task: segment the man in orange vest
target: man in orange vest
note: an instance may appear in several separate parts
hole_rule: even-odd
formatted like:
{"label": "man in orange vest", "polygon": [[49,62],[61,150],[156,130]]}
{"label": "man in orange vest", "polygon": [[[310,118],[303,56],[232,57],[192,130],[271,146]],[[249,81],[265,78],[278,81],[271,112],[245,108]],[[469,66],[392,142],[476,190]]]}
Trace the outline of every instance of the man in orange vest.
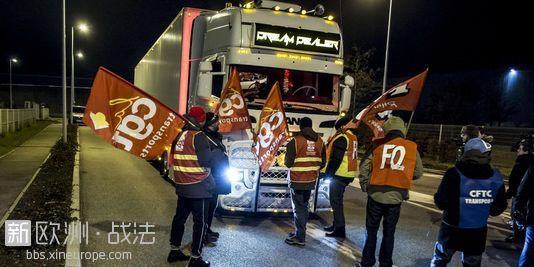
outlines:
{"label": "man in orange vest", "polygon": [[325,165],[325,152],[324,143],[321,138],[312,128],[312,119],[305,117],[299,121],[300,133],[295,137],[289,141],[285,158],[285,165],[289,168],[288,177],[290,181],[289,185],[290,189],[294,216],[295,232],[290,234],[285,240],[287,244],[292,245],[305,246],[305,239],[306,225],[308,218],[308,205],[311,194],[311,190],[315,190],[319,171]]}
{"label": "man in orange vest", "polygon": [[[204,123],[206,116],[204,110],[200,107],[191,107],[189,114],[183,115],[194,125],[188,124],[185,125],[172,146],[172,151],[174,170],[174,181],[176,185],[176,191],[178,198],[176,213],[173,219],[170,238],[171,250],[166,261],[172,262],[189,260],[188,266],[210,266],[209,262],[205,261],[201,258],[201,254],[203,243],[203,239],[207,229],[207,222],[209,203],[215,188],[214,180],[209,167],[211,164],[211,153],[207,137],[200,129],[199,123]],[[193,213],[193,229],[191,251],[191,257],[186,256],[181,250],[181,243],[185,228],[185,224],[190,213]]]}
{"label": "man in orange vest", "polygon": [[405,138],[406,130],[404,122],[401,118],[393,116],[384,123],[385,138],[377,140],[373,143],[373,150],[361,161],[359,178],[362,191],[367,192],[368,196],[366,211],[366,237],[365,244],[362,254],[362,261],[357,265],[365,267],[374,265],[376,261],[375,255],[378,228],[383,217],[383,235],[379,257],[380,266],[392,266],[392,256],[394,244],[394,233],[400,214],[401,202],[408,199],[408,194],[412,181],[419,178],[423,175],[423,166],[415,143]]}
{"label": "man in orange vest", "polygon": [[330,202],[333,212],[333,222],[331,226],[324,227],[327,237],[345,237],[345,220],[343,206],[343,200],[345,189],[355,178],[357,169],[358,149],[358,143],[356,135],[349,129],[342,129],[351,119],[350,117],[342,117],[336,122],[335,127],[337,131],[328,143],[327,150],[327,161],[325,169],[321,172],[324,172],[323,179],[330,181],[329,190],[329,196]]}

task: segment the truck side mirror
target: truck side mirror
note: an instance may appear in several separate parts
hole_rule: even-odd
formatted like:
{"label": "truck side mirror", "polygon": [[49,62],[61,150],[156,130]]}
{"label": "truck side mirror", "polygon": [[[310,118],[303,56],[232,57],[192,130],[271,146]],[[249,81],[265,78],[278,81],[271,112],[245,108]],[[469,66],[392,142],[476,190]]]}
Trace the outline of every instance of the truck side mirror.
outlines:
{"label": "truck side mirror", "polygon": [[199,76],[198,81],[197,96],[202,97],[208,98],[211,97],[212,91],[212,78],[213,80],[212,73],[212,63],[207,61],[204,61],[199,63]]}
{"label": "truck side mirror", "polygon": [[345,110],[349,110],[350,106],[351,96],[351,89],[354,85],[354,79],[351,75],[346,75],[343,80],[343,81],[340,85],[341,89],[342,87],[341,94],[340,109],[341,111]]}

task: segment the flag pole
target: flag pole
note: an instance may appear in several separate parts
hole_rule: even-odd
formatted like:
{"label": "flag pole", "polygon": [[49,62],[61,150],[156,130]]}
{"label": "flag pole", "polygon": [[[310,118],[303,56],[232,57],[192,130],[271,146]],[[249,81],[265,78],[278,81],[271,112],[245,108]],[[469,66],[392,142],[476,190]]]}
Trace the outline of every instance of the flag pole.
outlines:
{"label": "flag pole", "polygon": [[406,133],[407,134],[411,124],[415,111],[412,111],[409,121],[407,126]]}

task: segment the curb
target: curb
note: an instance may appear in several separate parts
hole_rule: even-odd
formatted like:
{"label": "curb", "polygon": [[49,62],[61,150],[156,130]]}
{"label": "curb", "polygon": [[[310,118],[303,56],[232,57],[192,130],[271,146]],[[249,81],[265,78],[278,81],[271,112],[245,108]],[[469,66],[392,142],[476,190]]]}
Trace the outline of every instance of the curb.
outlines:
{"label": "curb", "polygon": [[[70,216],[73,220],[71,221],[69,229],[77,229],[77,227],[80,223],[80,194],[79,163],[79,156],[80,152],[78,148],[76,153],[75,158],[73,170],[72,192],[71,203],[71,216]],[[81,237],[77,235],[76,231],[69,231],[69,235],[66,240],[74,240],[74,242],[68,242],[66,249],[66,255],[75,255],[74,257],[70,257],[66,259],[65,264],[66,267],[80,267],[81,265],[80,253],[81,241]],[[78,147],[80,146],[79,137],[79,128],[77,131],[77,139]],[[80,242],[76,242],[78,237]]]}

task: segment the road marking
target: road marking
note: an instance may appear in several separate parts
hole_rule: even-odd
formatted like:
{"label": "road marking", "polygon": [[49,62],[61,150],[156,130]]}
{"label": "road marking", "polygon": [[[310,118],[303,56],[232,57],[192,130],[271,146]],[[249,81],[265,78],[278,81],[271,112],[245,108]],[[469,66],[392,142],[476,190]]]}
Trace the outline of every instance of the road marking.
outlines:
{"label": "road marking", "polygon": [[11,214],[15,208],[22,197],[34,180],[39,173],[42,167],[48,159],[52,153],[48,153],[47,157],[44,160],[36,171],[23,189],[19,194],[15,200],[11,205],[4,215],[0,221],[0,227],[2,226],[7,219]]}
{"label": "road marking", "polygon": [[358,254],[357,256],[361,258],[361,250],[356,247],[354,243],[347,239],[339,240],[335,238],[327,237],[325,235],[325,231],[319,226],[313,223],[308,223],[307,226],[307,232],[306,230],[307,235],[338,252],[339,252],[351,259],[355,260],[358,259],[354,256],[354,252]]}
{"label": "road marking", "polygon": [[12,153],[16,150],[17,150],[18,147],[15,148],[1,156],[0,155],[0,159],[1,159],[7,156]]}
{"label": "road marking", "polygon": [[[74,165],[73,170],[72,191],[71,202],[71,213],[70,217],[73,219],[70,224],[72,226],[68,229],[76,229],[76,223],[79,223],[80,219],[80,183],[79,158],[80,150],[79,131],[79,127],[77,130],[77,140],[78,148],[75,157]],[[76,242],[68,242],[66,249],[66,253],[73,255],[80,255],[80,243]],[[66,259],[65,264],[66,267],[78,267],[82,266],[80,257],[71,257]],[[75,240],[76,236],[75,231],[70,231],[68,236],[66,240]],[[75,235],[72,238],[71,235]]]}
{"label": "road marking", "polygon": [[[434,206],[433,196],[413,191],[409,191],[410,200],[406,201],[407,203],[441,214],[442,212],[441,210],[417,203],[420,202]],[[514,232],[510,229],[504,228],[490,224],[488,224],[488,228],[492,228],[493,229],[510,233]],[[361,189],[358,178],[355,178],[353,183],[349,184],[353,187]],[[509,219],[509,215],[508,217],[507,214],[502,214],[504,215],[489,218],[496,218],[500,217],[502,218]]]}

